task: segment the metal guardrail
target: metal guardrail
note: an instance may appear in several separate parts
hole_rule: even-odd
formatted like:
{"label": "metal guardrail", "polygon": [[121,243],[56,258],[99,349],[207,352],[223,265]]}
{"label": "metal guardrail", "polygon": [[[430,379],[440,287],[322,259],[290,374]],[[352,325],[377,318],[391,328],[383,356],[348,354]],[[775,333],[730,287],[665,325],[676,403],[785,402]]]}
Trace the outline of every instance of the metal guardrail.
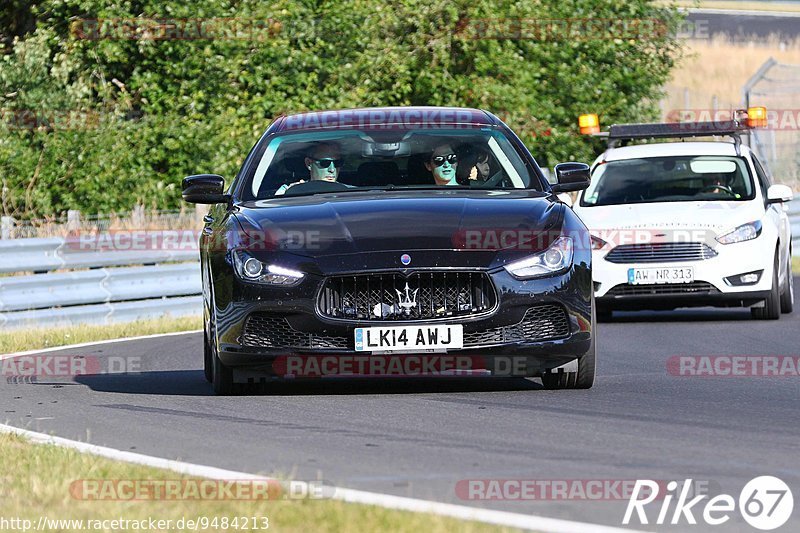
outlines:
{"label": "metal guardrail", "polygon": [[19,277],[10,277],[0,281],[0,312],[16,311],[68,306],[199,294],[201,290],[199,262],[164,265],[107,269],[103,268],[76,272],[47,274]]}
{"label": "metal guardrail", "polygon": [[[53,270],[115,266],[197,260],[198,252],[196,238],[193,247],[187,246],[186,241],[173,240],[181,245],[174,250],[117,250],[109,252],[102,249],[102,242],[96,239],[84,242],[62,238],[32,238],[28,239],[18,239],[0,240],[0,273],[11,273],[28,271],[37,272],[44,272]],[[154,235],[171,233],[177,237],[178,232],[159,232]]]}
{"label": "metal guardrail", "polygon": [[201,311],[202,297],[198,295],[186,297],[140,300],[131,302],[115,302],[93,305],[78,306],[40,310],[5,313],[0,313],[0,329],[14,329],[30,327],[40,327],[69,326],[79,324],[106,324],[156,318],[169,315],[174,317],[181,316],[199,315]]}
{"label": "metal guardrail", "polygon": [[182,245],[173,250],[105,250],[97,246],[84,247],[79,241],[60,238],[0,239],[0,274],[34,273],[27,275],[0,276],[0,328],[7,329],[29,327],[72,325],[81,323],[102,324],[160,317],[168,314],[172,316],[198,315],[201,311],[201,283],[197,242],[185,239],[171,241]]}

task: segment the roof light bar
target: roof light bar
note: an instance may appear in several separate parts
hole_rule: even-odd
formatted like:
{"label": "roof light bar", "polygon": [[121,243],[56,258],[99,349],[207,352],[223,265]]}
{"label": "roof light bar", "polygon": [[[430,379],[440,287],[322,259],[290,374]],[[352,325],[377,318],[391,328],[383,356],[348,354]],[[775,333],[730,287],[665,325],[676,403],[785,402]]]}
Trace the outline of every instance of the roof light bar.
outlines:
{"label": "roof light bar", "polygon": [[732,136],[738,152],[741,143],[740,134],[746,133],[752,128],[767,127],[767,109],[763,107],[750,107],[746,110],[737,110],[733,112],[734,119],[719,121],[627,124],[618,124],[612,125],[607,133],[599,131],[599,121],[596,114],[585,114],[579,116],[579,125],[581,134],[602,135],[608,137],[608,146],[612,148],[631,140],[649,139],[703,137],[710,136]]}

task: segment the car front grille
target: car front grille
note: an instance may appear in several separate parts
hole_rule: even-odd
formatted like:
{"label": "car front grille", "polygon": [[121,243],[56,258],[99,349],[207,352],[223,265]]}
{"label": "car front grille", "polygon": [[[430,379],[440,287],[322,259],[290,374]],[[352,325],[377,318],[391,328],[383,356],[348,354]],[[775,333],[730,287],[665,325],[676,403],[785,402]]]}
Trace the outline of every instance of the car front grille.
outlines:
{"label": "car front grille", "polygon": [[611,250],[605,257],[607,261],[620,264],[674,262],[705,260],[717,256],[716,252],[704,243],[694,242],[687,242],[683,243],[660,243],[630,244],[620,245]]}
{"label": "car front grille", "polygon": [[[497,345],[515,342],[532,342],[554,340],[568,336],[570,332],[569,320],[565,309],[561,306],[549,304],[529,308],[521,321],[516,324],[464,333],[464,348]],[[339,349],[354,350],[354,341],[352,336],[322,336],[298,331],[293,328],[284,317],[258,312],[250,315],[246,320],[240,343],[247,347],[281,348],[288,349]]]}
{"label": "car front grille", "polygon": [[680,295],[695,294],[699,295],[717,293],[720,291],[711,284],[706,282],[696,281],[691,283],[677,284],[637,285],[624,284],[618,285],[609,290],[606,296],[611,297],[638,296],[661,295],[667,296],[672,295]]}
{"label": "car front grille", "polygon": [[478,315],[489,312],[494,308],[497,300],[493,284],[487,274],[479,272],[459,272],[432,271],[411,273],[407,276],[400,273],[383,273],[363,275],[339,276],[327,278],[317,300],[321,315],[328,318],[367,321],[406,321],[464,317]]}

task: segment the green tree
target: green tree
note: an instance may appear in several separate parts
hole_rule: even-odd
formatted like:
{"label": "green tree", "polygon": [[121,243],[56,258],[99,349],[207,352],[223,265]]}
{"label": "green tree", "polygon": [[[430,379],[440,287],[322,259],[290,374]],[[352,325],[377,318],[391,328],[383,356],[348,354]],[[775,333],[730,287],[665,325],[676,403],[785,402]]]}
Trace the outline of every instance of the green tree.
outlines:
{"label": "green tree", "polygon": [[[128,209],[137,202],[169,209],[179,206],[179,179],[190,173],[213,171],[231,178],[241,165],[245,153],[275,115],[298,111],[380,105],[452,105],[485,108],[503,118],[521,137],[543,166],[566,160],[590,160],[600,145],[577,135],[577,114],[597,111],[605,124],[654,119],[660,90],[681,50],[673,34],[680,15],[651,1],[579,0],[401,0],[388,5],[366,0],[276,1],[268,4],[251,0],[202,0],[189,4],[176,0],[41,0],[27,4],[12,3],[0,10],[0,35],[11,40],[0,60],[0,105],[5,119],[0,134],[0,171],[3,180],[2,213],[25,217],[57,214],[73,207],[90,212]],[[146,21],[161,18],[177,25],[166,30]],[[82,113],[93,120],[66,122],[64,117]],[[33,114],[35,127],[20,119]],[[136,33],[124,21],[136,21]]]}

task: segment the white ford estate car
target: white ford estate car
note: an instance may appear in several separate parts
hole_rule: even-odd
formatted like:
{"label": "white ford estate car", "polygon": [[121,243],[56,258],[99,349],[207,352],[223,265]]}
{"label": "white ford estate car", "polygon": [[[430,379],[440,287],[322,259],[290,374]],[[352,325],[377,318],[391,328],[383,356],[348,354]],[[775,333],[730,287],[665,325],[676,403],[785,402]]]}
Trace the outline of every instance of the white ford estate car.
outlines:
{"label": "white ford estate car", "polygon": [[[791,228],[784,206],[794,196],[789,186],[775,184],[752,150],[741,143],[740,136],[748,131],[747,126],[733,120],[727,123],[695,123],[692,128],[674,124],[637,124],[612,126],[608,134],[609,148],[591,165],[591,184],[572,206],[591,232],[594,287],[599,318],[608,318],[615,309],[671,309],[694,306],[750,307],[754,319],[778,319],[781,314],[793,311],[793,284],[791,272]],[[662,142],[625,146],[631,140],[669,138],[678,138],[683,142]],[[687,138],[713,135],[733,139],[698,142]]]}

